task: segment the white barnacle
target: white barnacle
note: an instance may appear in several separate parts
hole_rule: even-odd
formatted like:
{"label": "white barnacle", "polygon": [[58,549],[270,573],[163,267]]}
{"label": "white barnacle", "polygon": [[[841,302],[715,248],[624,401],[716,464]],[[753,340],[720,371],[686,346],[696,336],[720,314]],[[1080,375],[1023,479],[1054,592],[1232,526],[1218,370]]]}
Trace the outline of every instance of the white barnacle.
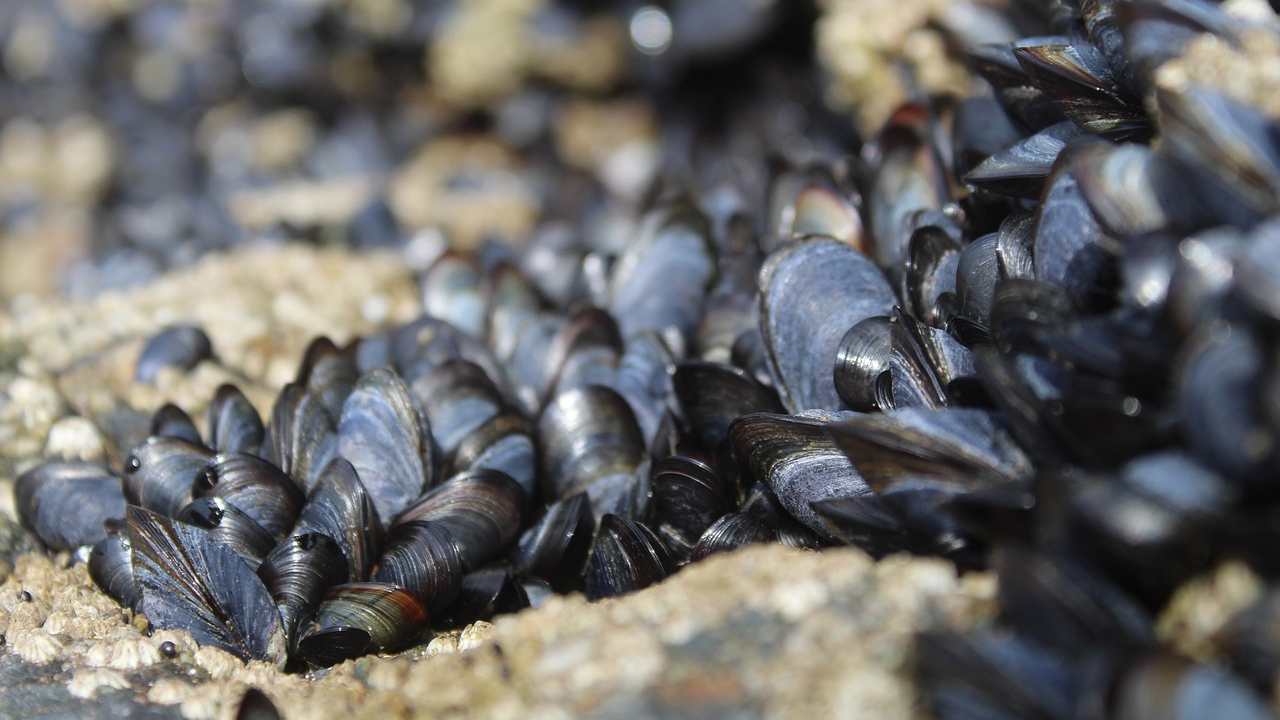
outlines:
{"label": "white barnacle", "polygon": [[67,686],[69,692],[72,696],[84,699],[92,699],[100,688],[119,689],[125,689],[129,688],[129,683],[123,674],[115,670],[100,668],[84,668],[77,671]]}
{"label": "white barnacle", "polygon": [[18,631],[11,639],[14,652],[26,662],[39,665],[45,664],[57,658],[62,650],[62,644],[57,640],[43,631],[36,629]]}

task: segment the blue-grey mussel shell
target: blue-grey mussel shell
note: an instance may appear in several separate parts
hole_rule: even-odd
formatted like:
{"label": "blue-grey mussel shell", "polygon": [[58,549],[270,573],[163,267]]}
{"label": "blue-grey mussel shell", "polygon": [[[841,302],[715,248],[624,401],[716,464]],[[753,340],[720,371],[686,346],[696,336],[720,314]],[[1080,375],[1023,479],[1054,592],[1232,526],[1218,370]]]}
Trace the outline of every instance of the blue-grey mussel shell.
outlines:
{"label": "blue-grey mussel shell", "polygon": [[283,537],[293,526],[303,504],[302,493],[289,477],[272,464],[255,456],[244,454],[222,454],[216,456],[203,468],[195,487],[197,495],[223,498],[241,510],[275,538]]}
{"label": "blue-grey mussel shell", "polygon": [[585,593],[588,598],[594,600],[623,594],[649,586],[663,579],[674,570],[674,563],[660,539],[645,525],[609,513],[602,518],[585,571]]}
{"label": "blue-grey mussel shell", "polygon": [[672,379],[675,394],[684,417],[694,437],[705,452],[715,452],[728,435],[728,428],[736,417],[754,412],[783,412],[775,391],[761,384],[742,369],[726,364],[698,361],[685,361],[676,366]]}
{"label": "blue-grey mussel shell", "polygon": [[612,389],[597,384],[559,393],[543,412],[538,424],[542,466],[543,497],[555,499],[586,491],[597,516],[610,512],[634,517],[643,503],[642,491],[646,478],[639,474],[646,456],[646,448],[640,428],[628,403]]}
{"label": "blue-grey mussel shell", "polygon": [[255,520],[226,499],[219,497],[202,497],[192,501],[175,516],[175,520],[206,530],[211,541],[223,544],[231,549],[253,568],[257,568],[276,544],[277,540]]}
{"label": "blue-grey mussel shell", "polygon": [[493,417],[466,436],[455,450],[449,470],[450,475],[470,470],[490,469],[505,473],[518,483],[530,498],[537,494],[537,474],[538,464],[533,427],[527,419],[513,409],[508,409]]}
{"label": "blue-grey mussel shell", "polygon": [[773,543],[778,541],[778,532],[757,515],[752,513],[739,512],[724,515],[711,524],[702,534],[690,552],[690,561],[697,562],[713,554],[731,551],[750,544]]}
{"label": "blue-grey mussel shell", "polygon": [[310,618],[329,588],[347,582],[347,569],[346,560],[336,543],[326,536],[316,533],[306,533],[291,536],[276,546],[256,571],[278,606],[286,638],[291,649],[295,646],[299,626]]}
{"label": "blue-grey mussel shell", "polygon": [[392,527],[415,521],[430,521],[448,528],[458,543],[468,569],[477,569],[502,554],[516,537],[522,525],[523,509],[527,501],[521,488],[508,475],[492,470],[480,470],[460,474],[428,492],[408,507],[396,519]]}
{"label": "blue-grey mussel shell", "polygon": [[179,439],[163,437],[150,437],[130,452],[125,461],[125,495],[129,502],[170,517],[174,516],[193,499],[195,482],[214,455],[208,448]]}
{"label": "blue-grey mussel shell", "polygon": [[142,596],[140,589],[135,581],[132,557],[132,548],[127,533],[123,532],[122,523],[110,523],[104,538],[94,545],[88,560],[88,570],[91,578],[100,589],[123,606],[137,611]]}
{"label": "blue-grey mussel shell", "polygon": [[127,529],[133,553],[134,575],[142,594],[140,609],[155,628],[188,630],[199,644],[216,646],[246,660],[257,659],[282,665],[285,661],[286,643],[279,615],[269,592],[249,566],[227,546],[212,541],[205,531],[165,518],[143,508],[129,506],[127,513]]}
{"label": "blue-grey mussel shell", "polygon": [[374,369],[361,378],[344,404],[337,431],[338,454],[352,464],[373,501],[380,518],[394,518],[433,482],[435,460],[429,424],[403,381],[390,369]]}
{"label": "blue-grey mussel shell", "polygon": [[152,383],[162,369],[171,367],[183,371],[190,370],[204,360],[214,358],[212,342],[200,327],[187,325],[166,328],[150,338],[142,350],[135,371],[135,379],[144,383]]}
{"label": "blue-grey mussel shell", "polygon": [[323,398],[297,383],[290,383],[283,388],[272,409],[270,424],[261,454],[293,479],[296,484],[305,491],[309,491],[321,470],[338,453],[337,421],[324,406]]}
{"label": "blue-grey mussel shell", "polygon": [[652,494],[648,509],[648,522],[674,555],[682,560],[686,559],[701,536],[716,520],[732,509],[735,494],[709,465],[693,457],[673,455],[654,464],[650,482]]}
{"label": "blue-grey mussel shell", "polygon": [[481,367],[465,360],[450,360],[415,378],[409,388],[426,414],[432,434],[447,463],[465,438],[499,413],[502,409],[503,400],[499,390]]}
{"label": "blue-grey mussel shell", "polygon": [[306,388],[307,393],[316,396],[332,418],[340,417],[343,405],[360,377],[353,348],[339,349],[329,338],[321,336],[308,345],[294,382]]}
{"label": "blue-grey mussel shell", "polygon": [[257,410],[235,385],[225,384],[218,388],[208,411],[208,420],[209,444],[220,453],[248,453],[255,454],[261,451],[267,433]]}
{"label": "blue-grey mussel shell", "polygon": [[82,462],[47,462],[23,473],[16,482],[15,497],[18,514],[24,526],[33,531],[45,545],[54,550],[65,550],[96,543],[106,537],[104,521],[124,519],[125,502],[120,479],[101,466]]}
{"label": "blue-grey mussel shell", "polygon": [[568,592],[580,588],[583,568],[593,540],[595,522],[586,493],[579,493],[551,505],[539,520],[522,535],[513,554],[513,569],[521,576],[535,576],[545,579],[560,592]]}
{"label": "blue-grey mussel shell", "polygon": [[314,665],[328,666],[375,651],[399,649],[415,641],[428,620],[427,610],[413,594],[402,588],[386,583],[368,582],[339,585],[330,589],[311,623],[304,632],[299,642],[298,650],[303,659]]}
{"label": "blue-grey mussel shell", "polygon": [[199,432],[189,415],[174,403],[166,403],[157,410],[152,417],[150,436],[157,436],[178,438],[197,445],[203,442]]}
{"label": "blue-grey mussel shell", "polygon": [[335,541],[346,559],[349,579],[354,582],[367,579],[374,563],[382,553],[383,535],[382,523],[372,501],[351,464],[338,457],[326,466],[304,504],[293,531],[295,535],[305,533],[319,533]]}

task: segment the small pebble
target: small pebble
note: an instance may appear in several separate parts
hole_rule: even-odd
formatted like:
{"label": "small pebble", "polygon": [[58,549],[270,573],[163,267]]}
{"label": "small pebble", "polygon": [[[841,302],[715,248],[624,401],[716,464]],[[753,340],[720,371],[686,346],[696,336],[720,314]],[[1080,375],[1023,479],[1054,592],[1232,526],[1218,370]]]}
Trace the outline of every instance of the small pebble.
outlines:
{"label": "small pebble", "polygon": [[32,594],[28,590],[23,590],[18,593],[18,599],[23,602],[32,602],[33,598]]}
{"label": "small pebble", "polygon": [[177,649],[175,644],[171,641],[163,641],[160,646],[159,649],[162,655],[171,659],[177,657]]}

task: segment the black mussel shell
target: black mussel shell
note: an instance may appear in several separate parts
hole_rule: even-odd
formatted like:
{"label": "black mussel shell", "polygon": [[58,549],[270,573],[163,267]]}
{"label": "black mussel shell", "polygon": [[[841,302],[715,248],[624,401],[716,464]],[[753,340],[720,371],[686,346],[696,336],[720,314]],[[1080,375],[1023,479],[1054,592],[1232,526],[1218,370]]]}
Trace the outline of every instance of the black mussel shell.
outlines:
{"label": "black mussel shell", "polygon": [[348,581],[346,560],[337,544],[326,536],[315,532],[291,536],[273,548],[256,572],[271,594],[278,608],[286,638],[291,649],[295,646],[299,626],[310,618],[329,588]]}
{"label": "black mussel shell", "polygon": [[212,342],[202,329],[196,326],[176,326],[167,328],[149,338],[140,355],[135,372],[135,380],[145,383],[152,383],[162,369],[171,367],[183,371],[190,370],[204,360],[214,358]]}
{"label": "black mussel shell", "polygon": [[698,361],[686,361],[676,367],[673,377],[674,390],[683,416],[701,447],[709,452],[717,449],[727,436],[729,425],[739,416],[753,412],[781,412],[782,408],[775,392],[761,384],[741,369],[726,364]]}
{"label": "black mussel shell", "polygon": [[756,413],[739,418],[730,428],[730,437],[739,471],[750,483],[760,482],[772,490],[787,513],[816,533],[826,534],[826,526],[812,509],[812,503],[825,499],[858,495],[870,492],[865,481],[828,434],[828,427],[839,420],[851,417],[852,413],[805,414],[796,416]]}
{"label": "black mussel shell", "polygon": [[894,293],[880,270],[867,258],[847,245],[828,239],[812,239],[783,249],[770,256],[760,272],[760,321],[770,372],[784,406],[792,413],[810,409],[837,410],[842,406],[832,378],[831,368],[837,356],[840,341],[849,328],[868,317],[888,315],[896,303]]}
{"label": "black mussel shell", "polygon": [[917,635],[914,655],[916,682],[934,715],[941,718],[961,717],[1012,720],[1016,718],[1077,718],[1081,678],[1079,665],[1019,635],[1003,631],[982,631],[965,636],[941,631],[929,631]]}
{"label": "black mussel shell", "polygon": [[513,555],[514,570],[522,576],[535,576],[547,579],[559,592],[568,592],[580,588],[582,571],[591,546],[595,525],[589,501],[585,493],[579,493],[551,505],[539,520],[521,536]]}
{"label": "black mussel shell", "polygon": [[432,435],[447,463],[465,438],[502,411],[503,399],[498,389],[480,366],[464,360],[450,360],[417,377],[409,388],[427,416]]}
{"label": "black mussel shell", "polygon": [[1119,86],[1105,60],[1097,50],[1086,44],[1077,45],[1065,37],[1028,38],[1014,44],[1014,55],[1033,83],[1068,117],[1086,131],[1115,138],[1140,137],[1149,132],[1148,122],[1140,102],[1130,96]]}
{"label": "black mussel shell", "polygon": [[133,553],[134,576],[142,592],[141,610],[154,628],[187,630],[198,643],[221,648],[245,660],[255,659],[281,664],[285,661],[286,643],[279,616],[270,594],[251,568],[229,548],[211,540],[205,531],[167,519],[142,508],[131,506],[128,510],[127,528]]}
{"label": "black mussel shell", "polygon": [[460,627],[479,620],[487,620],[499,615],[518,612],[530,606],[530,600],[521,582],[507,568],[486,568],[467,574],[462,580],[460,593],[451,611],[448,624],[454,627]]}
{"label": "black mussel shell", "polygon": [[646,525],[607,513],[601,520],[585,570],[585,593],[589,599],[594,600],[623,594],[649,586],[665,578],[675,567],[660,539]]}
{"label": "black mussel shell", "polygon": [[458,542],[469,569],[478,568],[501,554],[516,537],[522,525],[523,510],[527,501],[522,489],[509,476],[494,470],[478,470],[460,474],[428,492],[405,509],[392,523],[392,527],[412,521],[432,521],[448,528]]}
{"label": "black mussel shell", "polygon": [[393,371],[378,368],[364,375],[346,400],[337,430],[339,455],[352,464],[373,501],[381,518],[394,518],[431,483],[434,472],[434,453],[428,424],[405,384]]}
{"label": "black mussel shell", "polygon": [[214,457],[200,474],[195,487],[197,495],[223,498],[250,517],[275,538],[283,537],[292,527],[303,505],[303,495],[291,479],[272,464],[255,456],[244,454],[221,454]]}
{"label": "black mussel shell", "polygon": [[336,431],[337,421],[324,406],[323,399],[317,394],[308,392],[302,385],[292,382],[283,388],[273,407],[263,455],[293,479],[296,485],[308,492],[314,484],[318,474],[329,461],[337,456],[339,443]]}
{"label": "black mussel shell", "polygon": [[266,436],[265,428],[257,411],[240,390],[233,385],[225,384],[218,388],[209,409],[208,426],[210,445],[220,453],[259,453]]}
{"label": "black mussel shell", "polygon": [[950,319],[949,314],[955,307],[947,307],[947,301],[943,296],[954,298],[956,294],[956,278],[961,246],[944,230],[935,226],[923,226],[912,233],[908,248],[907,264],[903,278],[904,284],[902,298],[912,315],[931,326],[944,327]]}
{"label": "black mussel shell", "polygon": [[215,454],[208,448],[175,438],[151,437],[132,450],[125,460],[125,496],[132,503],[168,516],[173,516],[193,499],[196,481]]}
{"label": "black mussel shell", "polygon": [[627,401],[608,387],[593,385],[560,393],[546,408],[538,422],[542,466],[543,497],[556,500],[585,490],[591,498],[593,511],[598,515],[614,510],[636,513],[638,501],[635,496],[642,483],[638,474],[647,453],[641,430]]}
{"label": "black mussel shell", "polygon": [[428,620],[426,608],[410,593],[402,588],[385,583],[368,582],[341,585],[331,588],[316,613],[315,618],[302,635],[297,649],[302,658],[313,665],[325,667],[372,652],[398,649],[415,641]]}
{"label": "black mussel shell", "polygon": [[338,457],[325,467],[302,508],[292,534],[320,533],[336,542],[346,559],[349,577],[353,582],[367,579],[375,560],[381,555],[383,530],[376,508],[351,464]]}
{"label": "black mussel shell", "polygon": [[152,417],[150,435],[155,436],[177,438],[197,445],[203,442],[199,432],[190,416],[178,406],[172,403],[166,403],[157,410]]}
{"label": "black mussel shell", "polygon": [[276,538],[253,519],[229,501],[220,497],[202,497],[195,500],[174,516],[179,521],[206,530],[211,540],[225,545],[231,549],[251,566],[256,569],[276,544]]}
{"label": "black mussel shell", "polygon": [[740,512],[727,514],[719,518],[702,533],[690,553],[690,561],[695,562],[700,561],[713,554],[732,551],[747,545],[778,542],[778,532],[755,513]]}
{"label": "black mussel shell", "polygon": [[331,417],[336,418],[340,416],[343,404],[357,382],[359,375],[354,353],[339,348],[326,337],[318,337],[309,344],[299,369],[295,383],[305,387],[308,393],[316,396]]}
{"label": "black mussel shell", "polygon": [[390,583],[403,588],[414,594],[422,603],[433,611],[438,611],[451,605],[457,596],[461,580],[467,568],[461,545],[447,526],[438,522],[417,520],[397,524],[392,530],[387,540],[387,547],[372,574],[373,581]]}
{"label": "black mussel shell", "polygon": [[1117,256],[1119,251],[1119,244],[1102,230],[1084,198],[1074,175],[1067,170],[1071,158],[1064,158],[1046,186],[1037,214],[1034,244],[1034,263],[1036,279],[1061,287],[1078,308],[1089,310],[1105,310],[1112,304],[1118,280]]}
{"label": "black mussel shell", "polygon": [[280,720],[281,716],[278,710],[264,692],[251,686],[245,692],[236,711],[235,720]]}
{"label": "black mussel shell", "polygon": [[123,606],[136,611],[141,600],[141,591],[134,579],[134,572],[132,560],[132,548],[127,533],[123,532],[120,523],[111,523],[104,538],[94,545],[88,560],[88,570],[91,578],[96,586]]}
{"label": "black mussel shell", "polygon": [[[462,359],[476,364],[484,369],[487,376],[505,392],[508,385],[504,370],[484,343],[476,337],[471,336],[443,320],[429,315],[425,315],[396,329],[391,338],[391,355],[392,365],[407,382],[411,382],[425,372],[447,360]],[[359,367],[366,376],[371,369],[364,361],[359,361]]]}
{"label": "black mussel shell", "polygon": [[1073,122],[1065,121],[1050,126],[989,157],[964,176],[964,182],[975,187],[992,192],[1031,199],[1037,198],[1058,156],[1067,144],[1085,133]]}
{"label": "black mussel shell", "polygon": [[839,342],[833,374],[836,389],[842,401],[850,408],[860,411],[872,411],[880,408],[880,402],[893,396],[882,388],[891,381],[888,377],[892,345],[891,338],[893,325],[890,319],[884,316],[873,316],[858,322],[847,331]]}
{"label": "black mussel shell", "polygon": [[688,456],[672,455],[653,465],[650,483],[652,495],[648,510],[648,523],[664,541],[673,554],[681,558],[687,558],[693,547],[709,526],[733,508],[734,495],[715,471],[704,462]]}
{"label": "black mussel shell", "polygon": [[33,531],[47,547],[56,550],[66,550],[96,543],[107,537],[103,522],[123,519],[125,514],[125,500],[120,479],[101,466],[83,462],[47,462],[19,475],[14,490],[17,512],[24,526]]}

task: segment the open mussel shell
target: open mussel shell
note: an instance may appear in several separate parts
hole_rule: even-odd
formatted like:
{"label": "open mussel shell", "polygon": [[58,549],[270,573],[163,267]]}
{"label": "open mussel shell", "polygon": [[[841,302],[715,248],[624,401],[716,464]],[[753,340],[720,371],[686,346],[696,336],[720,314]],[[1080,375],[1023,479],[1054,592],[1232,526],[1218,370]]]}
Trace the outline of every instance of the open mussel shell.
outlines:
{"label": "open mussel shell", "polygon": [[682,414],[702,449],[712,452],[718,449],[727,436],[730,424],[739,416],[753,412],[781,412],[782,408],[775,392],[759,383],[745,371],[729,365],[700,361],[685,361],[676,366],[673,376],[674,391]]}
{"label": "open mussel shell", "polygon": [[451,605],[456,598],[462,578],[467,568],[461,545],[447,526],[441,523],[423,520],[416,520],[397,524],[392,530],[387,541],[387,547],[372,575],[372,580],[394,584],[411,592],[428,608],[437,611]]}
{"label": "open mussel shell", "polygon": [[640,237],[628,245],[610,276],[608,309],[618,322],[624,338],[647,330],[680,339],[680,349],[687,347],[699,320],[705,295],[711,287],[716,271],[716,256],[707,219],[691,206],[678,205],[672,208],[654,210],[643,222]]}
{"label": "open mussel shell", "polygon": [[109,523],[105,537],[94,545],[89,557],[88,566],[89,575],[97,587],[123,606],[137,611],[142,596],[140,589],[135,581],[132,559],[132,548],[127,533],[123,532],[121,523]]}
{"label": "open mussel shell", "polygon": [[215,454],[208,448],[175,438],[151,437],[130,452],[125,461],[125,495],[130,502],[168,516],[173,516],[193,499],[195,482]]}
{"label": "open mussel shell", "polygon": [[197,480],[195,488],[196,495],[222,498],[243,512],[274,537],[283,537],[292,527],[303,505],[304,496],[291,479],[275,466],[255,456],[244,454],[221,454],[216,456],[204,467]]}
{"label": "open mussel shell", "polygon": [[372,652],[399,649],[416,640],[428,620],[426,608],[407,590],[387,583],[368,582],[339,585],[329,590],[311,622],[304,631],[298,643],[298,652],[309,664],[325,667]]}
{"label": "open mussel shell", "polygon": [[585,570],[585,592],[587,597],[593,600],[620,595],[649,586],[661,580],[673,571],[674,564],[662,542],[646,525],[607,513],[601,520]]}
{"label": "open mussel shell", "polygon": [[361,378],[344,405],[337,431],[339,455],[354,467],[382,518],[394,518],[430,484],[434,473],[434,455],[429,427],[407,387],[394,372],[386,369],[375,369]]}
{"label": "open mussel shell", "polygon": [[210,445],[221,453],[259,453],[267,433],[257,410],[235,385],[225,384],[218,388],[208,410],[208,426]]}
{"label": "open mussel shell", "polygon": [[539,520],[522,535],[513,554],[513,569],[521,576],[537,576],[545,579],[561,592],[569,592],[580,587],[582,571],[593,539],[595,523],[586,493],[579,493],[551,505]]}
{"label": "open mussel shell", "polygon": [[731,425],[729,433],[739,471],[749,482],[760,482],[769,487],[790,515],[815,532],[826,535],[828,529],[812,509],[812,503],[827,499],[869,493],[866,483],[830,437],[827,430],[832,423],[851,417],[852,413],[833,414],[829,413],[792,416],[763,413],[742,416]]}
{"label": "open mussel shell", "polygon": [[383,531],[382,524],[372,500],[366,491],[353,466],[339,457],[325,467],[302,508],[292,534],[318,533],[327,536],[338,545],[346,559],[349,578],[353,581],[361,581],[367,578],[375,561],[381,554]]}
{"label": "open mussel shell", "polygon": [[103,524],[110,520],[123,520],[125,513],[125,500],[120,479],[101,466],[84,462],[47,462],[25,472],[17,478],[14,490],[17,513],[24,526],[33,531],[48,548],[55,550],[67,550],[99,542],[107,535]]}
{"label": "open mussel shell", "polygon": [[451,611],[448,624],[456,628],[481,620],[488,620],[498,615],[514,613],[530,607],[530,600],[521,582],[506,568],[497,567],[483,569],[469,573],[463,578],[458,598]]}
{"label": "open mussel shell", "polygon": [[473,430],[457,445],[449,466],[449,475],[467,471],[488,469],[502,472],[511,477],[522,487],[529,498],[537,495],[537,476],[538,462],[533,427],[530,421],[513,409],[507,409]]}
{"label": "open mussel shell", "polygon": [[290,648],[294,647],[300,625],[309,619],[330,587],[348,582],[346,559],[335,542],[326,536],[315,532],[291,536],[272,549],[256,572],[272,596],[279,610],[284,632]]}
{"label": "open mussel shell", "polygon": [[447,462],[466,437],[501,411],[503,401],[499,391],[481,367],[465,360],[450,360],[421,375],[413,381],[410,389],[426,415],[432,435]]}
{"label": "open mussel shell", "polygon": [[700,536],[690,552],[690,562],[697,562],[713,554],[731,551],[747,545],[778,542],[778,532],[756,514],[747,512],[739,512],[724,515],[711,524]]}
{"label": "open mussel shell", "polygon": [[306,388],[307,392],[317,397],[330,416],[334,418],[339,417],[343,404],[358,380],[359,374],[353,349],[339,349],[329,338],[321,336],[312,341],[307,347],[295,381],[299,385]]}
{"label": "open mussel shell", "polygon": [[293,479],[296,484],[306,492],[312,487],[319,472],[337,453],[336,419],[329,413],[319,395],[307,391],[305,387],[297,383],[290,383],[283,388],[273,407],[263,455]]}
{"label": "open mussel shell", "polygon": [[[1031,476],[1031,462],[990,412],[978,409],[950,408],[935,410],[904,408],[886,413],[859,415],[843,418],[829,426],[830,434],[866,484],[879,492],[894,481],[910,476],[933,479],[974,488],[999,480],[1008,481],[1025,480]],[[782,491],[775,487],[775,491],[782,499]]]}
{"label": "open mussel shell", "polygon": [[206,530],[211,540],[226,545],[247,562],[252,568],[257,568],[276,544],[276,538],[255,520],[226,499],[219,497],[202,497],[195,500],[180,511],[174,518],[179,521]]}
{"label": "open mussel shell", "polygon": [[150,429],[150,436],[170,437],[184,440],[194,444],[202,444],[203,441],[198,430],[189,415],[174,403],[166,403],[153,414]]}
{"label": "open mussel shell", "polygon": [[433,489],[407,507],[392,523],[393,530],[398,525],[415,521],[430,521],[448,528],[456,539],[469,569],[476,569],[501,554],[516,537],[522,525],[523,510],[527,501],[523,491],[509,476],[494,470],[477,470],[460,474]]}
{"label": "open mussel shell", "polygon": [[145,383],[152,383],[164,368],[173,368],[180,371],[190,370],[204,360],[214,358],[212,342],[202,329],[196,326],[185,325],[166,328],[148,339],[139,357],[135,371],[135,380]]}
{"label": "open mussel shell", "polygon": [[784,406],[793,413],[809,409],[837,410],[841,407],[830,369],[836,358],[840,341],[848,329],[867,317],[889,314],[896,302],[894,294],[881,272],[866,257],[844,244],[830,239],[817,238],[792,245],[770,256],[760,272],[760,321],[770,372]]}
{"label": "open mussel shell", "polygon": [[212,540],[203,530],[167,519],[145,509],[131,505],[127,517],[128,536],[132,547],[134,576],[142,592],[141,609],[154,628],[187,630],[199,644],[218,647],[246,660],[261,660],[281,665],[285,662],[286,644],[279,616],[270,594],[251,568],[229,548]]}
{"label": "open mussel shell", "polygon": [[648,508],[648,523],[664,541],[673,554],[686,558],[707,528],[719,518],[732,509],[735,494],[709,465],[693,457],[674,455],[663,459],[653,465],[650,483],[652,496]]}
{"label": "open mussel shell", "polygon": [[634,513],[635,493],[640,484],[637,473],[647,453],[644,439],[629,404],[613,390],[603,386],[593,385],[560,393],[547,407],[538,422],[542,466],[543,497],[556,500],[585,490],[591,498],[593,509],[598,514],[614,511]]}

